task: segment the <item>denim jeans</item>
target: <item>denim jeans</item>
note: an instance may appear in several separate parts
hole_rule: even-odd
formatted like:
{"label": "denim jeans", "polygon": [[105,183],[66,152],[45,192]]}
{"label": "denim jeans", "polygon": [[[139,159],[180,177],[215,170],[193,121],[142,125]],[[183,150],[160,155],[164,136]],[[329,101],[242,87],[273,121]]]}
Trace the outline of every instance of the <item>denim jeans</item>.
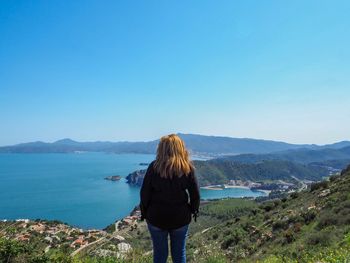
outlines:
{"label": "denim jeans", "polygon": [[166,263],[168,256],[168,235],[170,235],[171,256],[173,263],[186,263],[186,239],[188,235],[188,224],[182,227],[175,229],[167,230],[161,229],[157,227],[152,225],[147,221],[148,228],[151,235],[152,240],[153,244],[153,263]]}

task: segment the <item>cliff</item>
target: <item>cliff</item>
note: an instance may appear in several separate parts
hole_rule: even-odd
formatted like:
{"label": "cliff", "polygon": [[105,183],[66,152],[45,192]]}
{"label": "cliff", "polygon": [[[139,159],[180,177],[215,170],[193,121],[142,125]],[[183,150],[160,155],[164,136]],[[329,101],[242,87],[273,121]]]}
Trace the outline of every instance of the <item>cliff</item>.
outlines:
{"label": "cliff", "polygon": [[143,181],[146,171],[146,169],[142,170],[138,170],[129,174],[126,178],[128,184],[139,186],[142,186]]}

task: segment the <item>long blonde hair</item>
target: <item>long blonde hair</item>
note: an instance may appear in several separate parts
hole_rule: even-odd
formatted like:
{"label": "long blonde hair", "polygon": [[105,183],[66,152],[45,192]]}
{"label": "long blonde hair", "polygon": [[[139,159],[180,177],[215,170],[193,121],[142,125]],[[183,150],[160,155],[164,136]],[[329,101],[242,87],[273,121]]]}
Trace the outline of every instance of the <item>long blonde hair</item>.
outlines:
{"label": "long blonde hair", "polygon": [[175,134],[171,134],[166,136],[161,137],[157,150],[157,154],[156,159],[154,165],[155,170],[159,173],[161,177],[166,178],[172,178],[174,175],[180,177],[183,175],[187,176],[195,168],[190,160],[189,154],[182,139]]}

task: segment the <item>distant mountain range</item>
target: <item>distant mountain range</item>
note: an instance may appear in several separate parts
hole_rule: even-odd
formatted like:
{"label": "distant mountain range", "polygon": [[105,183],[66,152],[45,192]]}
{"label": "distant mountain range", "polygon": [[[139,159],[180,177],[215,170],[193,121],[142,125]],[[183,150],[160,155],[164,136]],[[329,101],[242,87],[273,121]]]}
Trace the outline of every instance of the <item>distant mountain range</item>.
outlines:
{"label": "distant mountain range", "polygon": [[[180,133],[178,134],[184,141],[193,154],[199,154],[211,156],[249,154],[263,154],[289,150],[304,149],[310,150],[333,149],[338,149],[350,146],[350,141],[344,141],[322,146],[311,144],[293,144],[277,141],[243,138],[237,138],[217,136],[209,136],[193,134],[184,134]],[[116,142],[103,141],[87,142],[79,142],[69,139],[64,139],[51,143],[41,142],[41,141],[25,143],[9,146],[0,147],[0,153],[68,153],[80,151],[95,152],[122,153],[155,153],[158,142],[158,140],[143,142],[130,142],[126,141]]]}

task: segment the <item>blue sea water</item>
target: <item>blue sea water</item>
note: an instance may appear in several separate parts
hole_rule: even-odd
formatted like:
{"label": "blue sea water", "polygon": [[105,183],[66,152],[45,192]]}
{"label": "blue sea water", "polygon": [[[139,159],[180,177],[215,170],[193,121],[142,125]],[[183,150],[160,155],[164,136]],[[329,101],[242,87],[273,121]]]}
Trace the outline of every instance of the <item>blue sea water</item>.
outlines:
{"label": "blue sea water", "polygon": [[[83,228],[103,228],[116,220],[128,215],[133,208],[139,203],[139,187],[127,185],[125,178],[128,174],[138,169],[145,169],[147,166],[140,166],[139,163],[148,163],[154,159],[154,155],[146,154],[110,154],[102,153],[58,154],[0,154],[0,219],[36,218],[47,219],[56,219]],[[219,191],[202,189],[201,194],[204,199],[213,198],[232,197],[255,196],[264,195],[260,192],[253,192],[248,189],[227,189]],[[112,182],[103,178],[111,175],[119,175],[123,177],[120,181]]]}

